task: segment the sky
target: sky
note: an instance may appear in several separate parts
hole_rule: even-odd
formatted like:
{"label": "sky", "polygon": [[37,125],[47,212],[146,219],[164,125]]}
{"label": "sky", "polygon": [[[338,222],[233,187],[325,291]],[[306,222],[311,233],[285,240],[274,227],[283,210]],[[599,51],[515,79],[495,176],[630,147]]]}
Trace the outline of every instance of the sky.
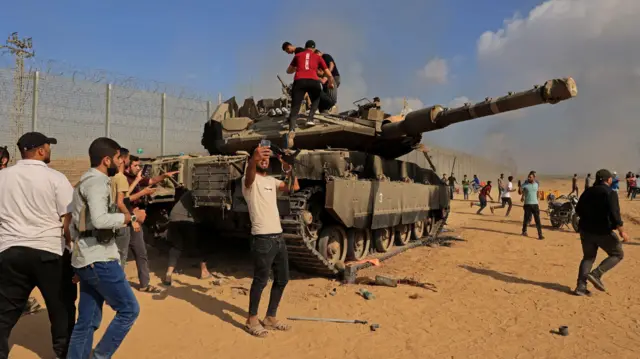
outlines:
{"label": "sky", "polygon": [[24,0],[3,6],[0,16],[0,38],[14,31],[33,38],[38,61],[54,60],[82,68],[94,69],[177,85],[216,97],[220,91],[225,99],[232,96],[280,96],[276,73],[291,81],[285,70],[291,58],[279,48],[284,40],[302,46],[307,39],[315,40],[319,49],[332,54],[341,73],[339,109],[351,108],[351,102],[363,97],[381,96],[384,110],[395,114],[402,108],[402,99],[406,97],[412,110],[431,105],[455,106],[530,88],[549,79],[572,76],[578,84],[578,98],[555,105],[546,105],[454,125],[425,135],[424,142],[474,153],[525,170],[534,169],[542,173],[594,172],[602,166],[619,172],[636,171],[640,147],[635,119],[640,111],[640,32],[640,0],[402,0],[394,1],[362,0],[312,2],[291,0],[222,2],[198,0],[171,1],[157,0],[76,2],[66,6],[59,2]]}

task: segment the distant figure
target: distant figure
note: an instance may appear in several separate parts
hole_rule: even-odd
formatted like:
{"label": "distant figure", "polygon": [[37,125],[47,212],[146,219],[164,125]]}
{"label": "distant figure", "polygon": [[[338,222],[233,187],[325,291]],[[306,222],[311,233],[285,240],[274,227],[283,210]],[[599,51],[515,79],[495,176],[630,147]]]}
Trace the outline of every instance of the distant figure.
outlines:
{"label": "distant figure", "polygon": [[619,189],[619,178],[616,171],[614,171],[612,180],[611,189],[617,193],[618,193]]}
{"label": "distant figure", "polygon": [[630,196],[630,200],[636,199],[634,198],[636,197],[638,190],[638,185],[640,182],[640,175],[638,174],[634,176],[636,177],[634,178],[632,178],[630,182],[631,188]]}
{"label": "distant figure", "polygon": [[450,190],[450,199],[453,200],[454,196],[455,186],[457,183],[457,181],[452,172],[451,175],[448,179],[448,182]]}
{"label": "distant figure", "polygon": [[578,181],[578,175],[576,174],[575,173],[572,179],[572,190],[569,195],[572,195],[575,191],[576,196],[579,196]]}
{"label": "distant figure", "polygon": [[[479,197],[479,203],[476,205],[480,206],[479,210],[475,213],[477,214],[481,214],[481,212],[487,205],[487,197],[489,197],[493,202],[494,200],[490,194],[492,188],[491,183],[491,181],[488,181],[486,185],[480,190]],[[472,202],[471,201],[470,207],[473,208],[473,207],[476,203]]]}
{"label": "distant figure", "polygon": [[630,171],[626,174],[625,178],[626,182],[627,198],[629,198],[631,193],[631,188],[630,183],[632,178],[634,178],[634,175]]}
{"label": "distant figure", "polygon": [[521,201],[524,201],[524,215],[522,231],[522,236],[527,236],[527,227],[533,215],[538,233],[538,239],[543,240],[544,238],[542,234],[541,226],[540,213],[538,199],[538,193],[539,185],[535,180],[535,171],[529,172],[528,181],[524,183],[522,187],[522,196]]}
{"label": "distant figure", "polygon": [[462,183],[464,200],[468,200],[469,196],[469,193],[470,181],[467,176],[466,173],[463,177]]}
{"label": "distant figure", "polygon": [[591,175],[592,174],[588,173],[586,179],[585,177],[585,181],[584,190],[588,189],[591,185]]}
{"label": "distant figure", "polygon": [[504,175],[502,172],[499,177],[497,182],[498,184],[499,198],[502,198],[502,194],[504,190]]}
{"label": "distant figure", "polygon": [[513,176],[509,176],[508,181],[505,187],[501,193],[501,202],[502,202],[501,206],[498,206],[490,207],[491,212],[494,213],[494,210],[500,208],[504,208],[507,204],[508,206],[505,216],[508,217],[510,213],[512,206],[512,200],[510,194],[511,192],[515,192],[516,191],[513,187],[512,180],[513,180]]}
{"label": "distant figure", "polygon": [[[579,226],[583,252],[583,258],[580,264],[577,285],[574,293],[581,296],[590,294],[587,288],[587,280],[601,291],[606,291],[601,279],[603,275],[617,265],[624,257],[622,245],[614,231],[617,230],[623,242],[628,242],[628,236],[624,229],[620,213],[618,198],[611,189],[612,181],[612,175],[607,169],[602,169],[597,172],[595,185],[584,192],[577,205],[576,211],[580,218]],[[599,248],[603,249],[608,255],[595,270],[591,270]]]}
{"label": "distant figure", "polygon": [[480,181],[478,177],[474,173],[473,177],[472,184],[474,192],[478,192],[477,191],[480,187]]}

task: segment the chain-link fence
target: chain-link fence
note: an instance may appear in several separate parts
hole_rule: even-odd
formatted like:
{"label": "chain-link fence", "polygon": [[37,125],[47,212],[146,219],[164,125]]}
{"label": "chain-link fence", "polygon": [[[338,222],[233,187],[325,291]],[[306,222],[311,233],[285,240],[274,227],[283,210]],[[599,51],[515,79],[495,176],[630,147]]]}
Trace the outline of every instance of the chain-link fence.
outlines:
{"label": "chain-link fence", "polygon": [[[121,146],[126,147],[133,153],[141,151],[143,156],[153,156],[186,153],[205,153],[200,142],[204,124],[209,117],[214,105],[207,99],[213,97],[195,95],[182,89],[174,89],[161,83],[138,80],[101,71],[65,67],[62,63],[49,61],[26,63],[22,73],[11,67],[0,68],[0,123],[3,129],[0,133],[0,145],[7,145],[15,159],[16,155],[15,143],[23,133],[36,130],[57,139],[59,144],[55,147],[55,158],[85,157],[90,143],[97,137],[106,136],[115,139]],[[5,54],[5,59],[0,64],[7,64]]]}

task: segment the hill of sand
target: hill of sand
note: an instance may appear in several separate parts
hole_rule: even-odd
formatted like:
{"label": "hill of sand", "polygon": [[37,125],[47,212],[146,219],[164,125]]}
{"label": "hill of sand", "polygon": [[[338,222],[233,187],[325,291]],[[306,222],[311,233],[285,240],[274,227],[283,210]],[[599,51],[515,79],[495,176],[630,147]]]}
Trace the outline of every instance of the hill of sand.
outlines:
{"label": "hill of sand", "polygon": [[[159,296],[135,292],[141,304],[141,315],[114,358],[200,358],[211,357],[234,358],[438,358],[640,358],[640,283],[636,276],[640,271],[640,240],[640,201],[620,201],[632,242],[624,245],[626,256],[619,266],[604,277],[608,293],[593,291],[593,297],[578,297],[568,294],[575,286],[581,248],[577,234],[566,229],[551,230],[547,215],[542,215],[545,240],[538,241],[531,227],[529,239],[520,236],[523,210],[515,206],[510,217],[505,219],[503,210],[479,215],[457,196],[448,226],[461,240],[436,248],[420,247],[383,262],[382,266],[362,271],[360,275],[412,276],[435,285],[438,292],[402,285],[395,288],[340,284],[324,278],[309,278],[295,272],[287,289],[278,316],[304,316],[361,319],[381,325],[375,333],[366,325],[307,322],[291,322],[293,330],[287,333],[271,333],[267,339],[254,338],[242,330],[249,299],[242,288],[249,289],[251,268],[247,254],[239,251],[218,252],[211,261],[211,270],[228,277],[221,286],[196,278],[195,258],[182,260],[183,274],[177,275],[174,286]],[[20,319],[11,336],[12,359],[52,357],[48,318],[45,311]],[[166,268],[166,259],[151,248],[152,282],[157,285]],[[558,189],[568,193],[570,180],[541,180],[543,190]],[[98,340],[113,316],[111,309],[105,306],[103,324],[96,334]],[[373,292],[377,298],[368,301],[355,293],[363,286]],[[132,283],[137,283],[135,263],[129,262],[126,271]],[[569,336],[563,337],[549,332],[563,325],[569,326]],[[269,292],[265,289],[260,313],[265,311]],[[336,295],[327,295],[335,288]],[[605,257],[600,251],[598,261]]]}

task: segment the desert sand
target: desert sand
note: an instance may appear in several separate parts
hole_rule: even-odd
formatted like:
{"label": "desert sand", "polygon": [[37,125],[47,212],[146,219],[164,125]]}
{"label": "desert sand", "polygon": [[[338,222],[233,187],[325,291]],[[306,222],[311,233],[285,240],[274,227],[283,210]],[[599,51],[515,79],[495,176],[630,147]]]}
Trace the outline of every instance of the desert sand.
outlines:
{"label": "desert sand", "polygon": [[[141,315],[114,358],[309,358],[593,358],[640,358],[640,282],[636,276],[640,271],[640,200],[631,202],[621,195],[621,207],[632,242],[624,245],[626,256],[619,266],[604,277],[608,293],[593,290],[592,297],[578,297],[568,294],[575,286],[578,265],[582,255],[578,235],[569,229],[551,230],[547,214],[541,214],[546,240],[538,241],[533,227],[529,231],[530,238],[520,236],[523,210],[515,206],[509,218],[504,218],[504,209],[478,215],[459,194],[453,203],[448,228],[461,238],[448,246],[416,248],[383,262],[382,266],[361,271],[361,276],[388,275],[401,277],[410,276],[435,285],[438,292],[402,285],[395,288],[341,284],[325,278],[310,278],[294,271],[278,316],[305,316],[360,319],[379,324],[380,328],[374,332],[367,325],[306,322],[288,322],[294,326],[290,333],[273,332],[265,339],[252,337],[242,330],[249,299],[242,288],[249,288],[251,267],[246,253],[224,249],[212,258],[210,269],[229,278],[221,285],[197,279],[196,258],[185,258],[181,263],[184,273],[177,275],[174,286],[159,296],[136,292],[141,305]],[[47,311],[22,317],[12,334],[10,359],[52,358]],[[166,258],[151,248],[152,284],[159,284],[166,267]],[[541,189],[558,189],[568,194],[570,179],[541,179]],[[98,340],[113,316],[111,309],[105,306],[103,324],[96,334]],[[355,293],[363,286],[373,292],[377,298],[368,301]],[[135,263],[130,261],[125,269],[132,283],[137,283]],[[569,326],[569,336],[563,337],[549,332],[563,325]],[[261,314],[267,309],[268,286],[261,304]],[[597,263],[606,256],[600,251]],[[337,295],[328,295],[335,287]],[[546,209],[546,202],[541,202],[541,208]]]}

